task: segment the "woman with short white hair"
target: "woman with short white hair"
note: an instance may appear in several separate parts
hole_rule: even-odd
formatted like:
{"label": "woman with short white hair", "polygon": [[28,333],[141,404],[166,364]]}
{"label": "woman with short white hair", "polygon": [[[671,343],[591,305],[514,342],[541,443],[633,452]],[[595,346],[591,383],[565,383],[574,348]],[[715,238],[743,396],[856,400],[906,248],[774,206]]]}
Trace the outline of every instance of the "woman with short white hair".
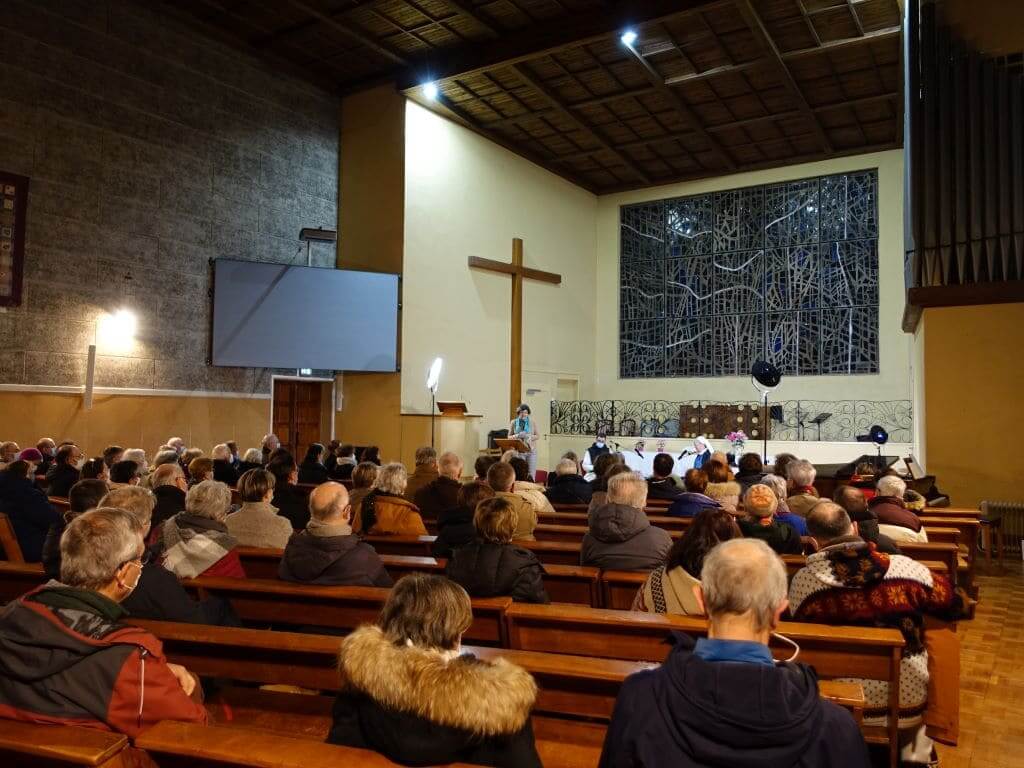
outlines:
{"label": "woman with short white hair", "polygon": [[230,487],[235,487],[238,481],[239,475],[234,464],[234,458],[228,445],[223,443],[214,446],[211,454],[213,466],[213,475],[211,479],[224,483]]}
{"label": "woman with short white hair", "polygon": [[878,518],[879,532],[898,542],[928,542],[927,535],[918,516],[907,507],[903,497],[906,491],[906,483],[897,475],[884,475],[876,482],[877,494],[868,501],[868,508]]}
{"label": "woman with short white hair", "polygon": [[149,471],[149,466],[147,456],[145,450],[140,448],[132,448],[124,451],[121,458],[122,461],[134,461],[138,465],[140,476],[145,476]]}
{"label": "woman with short white hair", "polygon": [[165,521],[161,529],[161,542],[163,550],[163,566],[182,579],[200,576],[221,576],[242,578],[246,576],[237,552],[237,542],[229,533],[225,523],[231,502],[231,491],[225,484],[214,480],[205,480],[190,488],[186,496],[186,510]]}
{"label": "woman with short white hair", "polygon": [[814,482],[816,478],[816,469],[810,461],[800,459],[789,463],[787,467],[787,483],[790,495],[787,499],[787,506],[791,511],[805,518],[809,512],[820,500],[818,492],[814,486]]}
{"label": "woman with short white hair", "polygon": [[402,535],[426,535],[426,530],[416,505],[403,498],[408,480],[407,470],[401,463],[393,462],[380,467],[371,490],[362,500],[353,520],[353,531],[373,535],[391,534]]}

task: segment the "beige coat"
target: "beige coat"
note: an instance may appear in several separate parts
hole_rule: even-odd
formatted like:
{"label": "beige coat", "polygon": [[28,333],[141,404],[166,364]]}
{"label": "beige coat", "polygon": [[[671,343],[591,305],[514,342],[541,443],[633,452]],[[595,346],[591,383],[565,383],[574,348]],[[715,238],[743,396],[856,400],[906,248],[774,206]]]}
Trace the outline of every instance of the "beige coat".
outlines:
{"label": "beige coat", "polygon": [[722,483],[709,483],[706,488],[705,495],[719,502],[723,508],[732,513],[736,513],[739,505],[741,489],[738,483],[733,481],[729,481]]}
{"label": "beige coat", "polygon": [[651,572],[647,579],[638,591],[631,608],[634,611],[683,615],[703,615],[694,593],[694,587],[700,585],[700,581],[692,576],[681,566],[668,570],[663,566]]}
{"label": "beige coat", "polygon": [[516,493],[498,492],[494,495],[510,502],[518,514],[518,520],[513,539],[527,539],[531,540],[535,538],[533,534],[538,521],[537,512],[534,506],[522,496]]}
{"label": "beige coat", "polygon": [[555,511],[552,505],[545,495],[543,486],[526,481],[515,481],[513,488],[513,492],[521,496],[533,505],[535,509],[538,513],[542,513],[554,514]]}
{"label": "beige coat", "polygon": [[293,531],[290,520],[278,514],[277,508],[266,502],[245,502],[239,510],[227,516],[225,523],[228,531],[237,541],[240,546],[284,549]]}

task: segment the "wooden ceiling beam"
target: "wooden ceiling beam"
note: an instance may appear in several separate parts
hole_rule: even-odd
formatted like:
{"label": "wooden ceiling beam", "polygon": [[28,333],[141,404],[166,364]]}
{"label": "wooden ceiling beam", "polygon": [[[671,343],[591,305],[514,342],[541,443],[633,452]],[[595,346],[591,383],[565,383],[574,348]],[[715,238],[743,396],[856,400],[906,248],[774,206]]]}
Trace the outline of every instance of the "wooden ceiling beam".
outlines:
{"label": "wooden ceiling beam", "polygon": [[737,0],[738,9],[755,38],[767,53],[769,59],[774,62],[784,84],[790,92],[798,107],[808,119],[823,149],[830,154],[835,150],[832,143],[792,74],[774,40],[765,26],[763,21],[750,0]]}
{"label": "wooden ceiling beam", "polygon": [[[901,34],[901,27],[895,26],[867,32],[864,35],[822,42],[821,45],[807,48],[788,51],[782,54],[782,58],[787,61],[839,50],[872,42],[891,39],[899,39]],[[808,11],[808,15],[813,15],[813,11]]]}
{"label": "wooden ceiling beam", "polygon": [[404,70],[394,75],[399,91],[409,92],[427,80],[440,82],[489,70],[520,64],[531,59],[607,39],[628,27],[638,28],[646,24],[682,16],[697,9],[706,10],[731,6],[733,0],[627,0],[598,11],[568,18],[539,22],[503,35],[499,38],[430,54],[413,62]]}
{"label": "wooden ceiling beam", "polygon": [[540,80],[529,73],[524,67],[517,65],[511,65],[510,69],[525,83],[538,94],[579,130],[586,134],[604,150],[613,156],[628,170],[646,183],[650,180],[649,175],[638,165],[615,148],[611,142],[594,128],[577,118],[559,97],[547,88]]}
{"label": "wooden ceiling beam", "polygon": [[350,22],[342,23],[331,15],[320,10],[301,0],[283,0],[284,3],[312,17],[330,29],[336,34],[350,42],[367,48],[394,64],[401,66],[405,66],[409,63],[403,55],[382,44],[368,35],[356,30]]}
{"label": "wooden ceiling beam", "polygon": [[469,3],[462,0],[445,0],[446,3],[459,15],[472,21],[485,30],[492,36],[497,37],[502,33],[489,21],[484,18],[480,12]]}

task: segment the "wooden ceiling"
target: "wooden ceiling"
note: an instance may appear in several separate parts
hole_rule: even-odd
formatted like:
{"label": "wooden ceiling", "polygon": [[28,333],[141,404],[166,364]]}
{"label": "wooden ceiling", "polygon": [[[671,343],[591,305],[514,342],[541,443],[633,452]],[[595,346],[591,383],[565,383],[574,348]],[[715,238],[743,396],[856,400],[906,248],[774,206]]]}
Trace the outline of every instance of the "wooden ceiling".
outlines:
{"label": "wooden ceiling", "polygon": [[[392,80],[409,96],[596,193],[602,193],[896,147],[902,145],[901,11],[897,0],[409,0],[166,0],[166,5],[211,32],[243,44],[343,93]],[[427,100],[422,83],[436,81],[440,95]],[[619,39],[626,28],[637,32],[631,47]]]}

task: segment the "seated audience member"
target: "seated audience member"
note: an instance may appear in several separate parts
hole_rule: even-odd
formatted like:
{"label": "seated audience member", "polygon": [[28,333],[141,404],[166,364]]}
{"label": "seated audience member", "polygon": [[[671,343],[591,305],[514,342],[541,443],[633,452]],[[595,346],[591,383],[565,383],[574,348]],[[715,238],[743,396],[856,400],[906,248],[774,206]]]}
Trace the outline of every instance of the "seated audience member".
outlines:
{"label": "seated audience member", "polygon": [[288,455],[270,462],[265,468],[275,477],[274,493],[270,503],[277,510],[277,514],[289,520],[293,530],[301,530],[305,528],[309,520],[308,495],[299,490],[296,485],[298,477],[298,469],[292,457]]}
{"label": "seated audience member", "polygon": [[804,517],[791,512],[786,504],[788,495],[787,481],[781,476],[774,474],[766,474],[760,482],[772,489],[778,502],[778,506],[775,513],[775,520],[789,525],[794,528],[799,536],[808,536],[809,534]]}
{"label": "seated audience member", "polygon": [[370,492],[364,496],[359,509],[353,512],[354,530],[365,535],[426,535],[426,529],[416,506],[404,498],[408,477],[406,470],[401,463],[393,462],[380,467],[376,479]]}
{"label": "seated audience member", "polygon": [[704,493],[710,498],[718,502],[722,508],[736,514],[739,505],[740,495],[740,485],[731,478],[727,464],[714,458],[702,467],[708,477],[708,483]]}
{"label": "seated audience member", "polygon": [[349,490],[349,501],[353,509],[353,521],[357,517],[363,499],[371,490],[379,472],[379,466],[369,462],[363,462],[356,465],[352,474],[352,486]]}
{"label": "seated audience member", "polygon": [[195,460],[203,457],[203,453],[201,449],[197,448],[187,448],[178,455],[178,463],[186,473],[191,483],[191,476],[189,470],[190,463]]}
{"label": "seated audience member", "polygon": [[903,499],[906,489],[906,483],[896,475],[886,475],[877,480],[877,493],[868,503],[868,508],[877,518],[880,532],[888,536],[898,544],[902,541],[911,542],[927,542],[927,535],[917,514],[907,508]]}
{"label": "seated audience member", "polygon": [[328,472],[332,480],[350,480],[353,472],[357,463],[355,457],[355,447],[351,444],[341,444],[336,451],[336,459],[334,465]]}
{"label": "seated audience member", "polygon": [[304,457],[298,468],[298,483],[317,485],[329,481],[328,471],[323,463],[325,448],[321,443],[311,443]]}
{"label": "seated audience member", "polygon": [[43,546],[41,559],[47,578],[58,580],[60,576],[60,539],[68,524],[76,517],[99,506],[99,502],[109,491],[107,484],[103,481],[94,479],[81,480],[72,487],[69,493],[69,509],[65,510],[49,528]]}
{"label": "seated audience member", "polygon": [[35,486],[36,461],[19,458],[28,454],[40,455],[36,449],[27,449],[18,454],[18,458],[9,463],[6,470],[0,473],[0,511],[6,514],[10,521],[25,561],[32,563],[39,562],[42,558],[44,543],[50,528],[60,520],[60,515],[49,502],[46,495]]}
{"label": "seated audience member", "polygon": [[488,455],[481,455],[475,460],[474,469],[476,475],[475,479],[479,482],[486,482],[488,470],[493,464],[499,461],[498,456]]}
{"label": "seated audience member", "polygon": [[[177,576],[158,563],[159,555],[158,547],[146,547],[137,586],[122,604],[131,616],[136,618],[226,626],[242,626],[227,600],[215,596],[199,601],[193,600],[181,585]],[[124,486],[110,491],[100,501],[98,507],[117,508],[131,515],[146,542],[150,537],[155,498],[151,490],[137,486]]]}
{"label": "seated audience member", "polygon": [[53,465],[57,447],[55,441],[51,438],[41,438],[37,443],[35,447],[40,453],[42,458],[36,469],[36,476],[40,475],[45,476],[49,469]]}
{"label": "seated audience member", "polygon": [[562,458],[555,469],[554,475],[549,483],[547,491],[547,499],[553,504],[589,504],[593,494],[593,487],[580,475],[577,463],[570,459]]}
{"label": "seated audience member", "polygon": [[738,461],[738,471],[735,477],[735,481],[740,485],[741,495],[746,493],[749,487],[753,485],[761,482],[765,473],[764,466],[760,455],[753,452],[749,452],[741,455]]}
{"label": "seated audience member", "polygon": [[438,532],[432,547],[432,555],[436,558],[449,558],[454,550],[473,541],[476,535],[473,519],[476,507],[482,500],[494,498],[495,493],[487,484],[474,481],[459,487],[456,506],[440,513],[437,519],[437,528]]}
{"label": "seated audience member", "polygon": [[750,487],[744,497],[744,516],[737,521],[744,537],[764,540],[774,552],[781,554],[801,554],[802,546],[800,536],[792,526],[774,520],[774,514],[778,505],[778,501],[773,490],[764,484],[755,484]]}
{"label": "seated audience member", "polygon": [[819,495],[814,485],[816,470],[813,464],[806,460],[798,459],[789,463],[787,467],[787,482],[789,494],[787,498],[787,506],[791,512],[804,517],[820,500]]}
{"label": "seated audience member", "polygon": [[214,446],[211,453],[212,463],[212,479],[224,483],[230,487],[235,487],[238,481],[239,476],[235,464],[234,457],[229,447],[225,442]]}
{"label": "seated audience member", "polygon": [[141,477],[145,478],[150,473],[150,468],[147,456],[145,450],[138,448],[124,450],[121,461],[134,461],[138,466],[138,470]]}
{"label": "seated audience member", "polygon": [[150,480],[156,503],[153,515],[152,526],[154,530],[158,530],[167,519],[185,510],[186,493],[188,489],[187,481],[180,465],[176,463],[158,466],[152,474]]}
{"label": "seated audience member", "polygon": [[228,448],[230,460],[233,467],[237,470],[240,463],[239,450],[235,441],[227,441],[225,444]]}
{"label": "seated audience member", "polygon": [[865,540],[874,544],[878,551],[890,554],[900,554],[899,547],[890,537],[880,532],[878,519],[868,506],[868,500],[861,489],[848,485],[837,487],[832,500],[846,511],[852,522],[856,524],[858,535]]}
{"label": "seated audience member", "polygon": [[[179,460],[180,457],[173,450],[167,449],[157,451],[154,458],[150,474],[150,477],[155,469],[161,466],[172,464],[180,466],[183,470],[187,467],[187,463],[183,466]],[[197,459],[199,456],[195,456]]]}
{"label": "seated audience member", "polygon": [[594,477],[590,481],[593,493],[607,493],[607,472],[613,465],[625,463],[620,458],[621,454],[613,453],[601,454],[595,461],[593,471]]}
{"label": "seated audience member", "polygon": [[248,470],[238,481],[238,490],[242,503],[240,508],[227,516],[225,523],[228,533],[237,541],[239,546],[266,548],[284,548],[293,532],[291,524],[286,518],[278,514],[278,510],[271,504],[275,487],[275,478],[272,473],[262,468]]}
{"label": "seated audience member", "polygon": [[718,543],[742,537],[734,516],[726,511],[716,507],[706,509],[695,516],[693,521],[681,538],[674,542],[668,554],[666,563],[652,571],[636,595],[630,610],[664,614],[698,615],[704,613],[697,600],[694,587],[701,585],[699,578],[705,557]]}
{"label": "seated audience member", "polygon": [[325,448],[323,463],[329,477],[337,463],[337,453],[340,445],[339,440],[331,439]]}
{"label": "seated audience member", "polygon": [[776,663],[768,647],[769,639],[786,607],[786,570],[780,560],[763,541],[740,538],[715,546],[705,558],[700,576],[699,603],[709,618],[707,637],[696,640],[677,632],[670,639],[674,646],[661,667],[629,676],[621,687],[604,742],[599,768],[676,768],[680,766],[762,766],[776,768],[867,768],[872,764],[860,729],[848,711],[820,696],[815,671],[800,662]]}
{"label": "seated audience member", "polygon": [[382,463],[379,454],[379,448],[376,446],[367,446],[362,451],[359,458],[360,462],[367,462],[372,463],[380,467]]}
{"label": "seated audience member", "polygon": [[481,500],[475,507],[473,522],[476,534],[472,541],[454,550],[447,563],[446,576],[464,587],[471,597],[487,597],[510,596],[517,602],[546,603],[550,602],[543,585],[544,568],[533,553],[511,543],[517,522],[515,510],[507,500],[499,498]]}
{"label": "seated audience member", "polygon": [[186,449],[186,445],[184,439],[180,437],[173,437],[168,439],[165,445],[170,449],[176,452],[181,457]]}
{"label": "seated audience member", "polygon": [[678,496],[668,508],[666,514],[670,516],[681,517],[694,517],[706,510],[714,510],[721,509],[720,503],[706,495],[708,480],[707,473],[702,469],[692,468],[684,474],[684,492]]}
{"label": "seated audience member", "polygon": [[774,459],[774,463],[772,467],[772,473],[784,478],[788,478],[788,468],[790,464],[798,460],[798,457],[790,453],[783,452],[775,455]]}
{"label": "seated audience member", "polygon": [[[925,646],[925,614],[945,621],[963,617],[966,601],[945,576],[933,573],[924,565],[903,555],[883,555],[860,537],[845,510],[833,502],[821,501],[807,514],[807,521],[811,534],[819,545],[819,551],[808,556],[806,565],[794,576],[789,589],[789,604],[794,620],[842,625],[889,626],[900,630],[905,640],[900,668],[900,730],[910,732],[901,734],[903,761],[927,766],[934,757],[931,740],[925,733],[922,717],[926,705],[929,677],[927,652]],[[885,725],[888,719],[868,713],[888,710],[889,685],[884,681],[864,680],[865,725]]]}
{"label": "seated audience member", "polygon": [[858,463],[854,471],[854,475],[850,479],[849,485],[859,489],[864,494],[865,498],[869,500],[876,495],[875,486],[878,478],[877,469],[874,463],[866,461]]}
{"label": "seated audience member", "polygon": [[210,480],[206,480],[190,488],[186,496],[186,510],[164,522],[160,532],[160,544],[162,552],[162,565],[181,579],[194,578],[198,576],[214,576],[246,578],[237,551],[237,542],[228,532],[225,522],[231,502],[231,491],[225,484]]}
{"label": "seated audience member", "polygon": [[21,450],[18,444],[13,441],[6,441],[0,444],[0,470],[5,470],[8,465],[16,460],[16,457]]}
{"label": "seated audience member", "polygon": [[674,467],[674,459],[668,453],[658,453],[654,458],[652,467],[653,471],[652,477],[648,479],[648,499],[657,499],[673,500],[679,497],[682,492],[672,479],[672,471]]}
{"label": "seated audience member", "polygon": [[82,452],[76,445],[67,444],[60,447],[57,452],[54,464],[46,475],[47,495],[62,498],[67,497],[70,488],[81,478],[77,465],[82,456]]}
{"label": "seated audience member", "polygon": [[108,469],[123,458],[124,450],[121,446],[114,445],[110,445],[103,450],[102,455],[103,460]]}
{"label": "seated audience member", "polygon": [[353,512],[346,489],[338,483],[328,482],[320,485],[311,492],[309,498],[310,519],[305,530],[292,533],[286,544],[279,568],[279,577],[286,581],[326,585],[391,587],[392,581],[375,550],[352,532],[351,521]]}
{"label": "seated audience member", "polygon": [[376,624],[361,627],[341,641],[338,669],[343,683],[333,707],[333,723],[327,739],[329,743],[374,750],[400,765],[441,765],[455,762],[503,768],[541,768],[532,730],[531,715],[538,687],[527,672],[501,658],[489,662],[461,652],[461,639],[473,621],[470,599],[463,588],[444,577],[414,573],[400,579],[390,593]]}
{"label": "seated audience member", "polygon": [[604,490],[594,490],[587,510],[588,518],[597,509],[607,504],[607,484],[614,476],[631,471],[627,465],[623,462],[616,461],[609,464],[602,478]]}
{"label": "seated audience member", "polygon": [[906,508],[918,515],[923,514],[928,502],[925,497],[913,489],[907,488],[904,494],[903,499]]}
{"label": "seated audience member", "polygon": [[412,500],[419,509],[422,516],[427,519],[438,519],[442,513],[458,506],[458,495],[462,485],[461,480],[463,465],[461,458],[453,452],[444,452],[437,461],[438,477],[420,488],[415,494]]}
{"label": "seated audience member", "polygon": [[190,460],[187,466],[190,488],[202,482],[213,479],[213,460],[204,456]]}
{"label": "seated audience member", "polygon": [[437,480],[439,476],[438,459],[435,448],[427,446],[418,448],[415,453],[415,466],[413,474],[409,476],[404,496],[407,501],[415,503],[416,493],[422,488]]}
{"label": "seated audience member", "polygon": [[98,479],[106,481],[110,480],[109,469],[101,457],[94,457],[84,462],[80,471],[80,479]]}
{"label": "seated audience member", "polygon": [[255,448],[248,448],[242,456],[242,460],[238,463],[237,470],[239,476],[249,470],[263,467],[263,463],[261,460],[261,453],[259,449]]}
{"label": "seated audience member", "polygon": [[273,434],[266,434],[261,441],[261,455],[264,466],[269,463],[271,459],[271,455],[277,450],[281,448],[280,440]]}
{"label": "seated audience member", "polygon": [[513,488],[515,481],[515,471],[511,464],[503,462],[494,462],[488,470],[487,475],[487,483],[494,492],[496,497],[506,499],[515,509],[517,516],[517,524],[513,539],[535,539],[533,534],[537,524],[537,510],[532,503],[522,496],[513,492]]}
{"label": "seated audience member", "polygon": [[110,469],[110,483],[112,487],[134,485],[140,485],[140,478],[139,467],[134,461],[128,460],[123,460],[114,464]]}
{"label": "seated audience member", "polygon": [[589,515],[588,531],[583,538],[580,564],[610,570],[649,571],[663,564],[672,545],[672,539],[666,530],[652,526],[644,512],[648,485],[641,475],[635,472],[624,472],[609,479],[607,503]]}
{"label": "seated audience member", "polygon": [[87,725],[135,737],[163,719],[205,724],[208,720],[197,678],[182,667],[167,662],[160,641],[144,629],[120,623],[127,613],[121,604],[139,584],[144,552],[142,537],[129,513],[116,509],[101,508],[73,519],[61,539],[61,581],[53,581],[8,604],[0,614],[0,706],[6,718],[22,721]]}
{"label": "seated audience member", "polygon": [[515,478],[512,491],[529,502],[538,513],[543,512],[554,515],[555,510],[545,494],[544,486],[534,482],[529,472],[529,463],[524,459],[518,456],[511,456],[507,463],[512,467],[515,474]]}

